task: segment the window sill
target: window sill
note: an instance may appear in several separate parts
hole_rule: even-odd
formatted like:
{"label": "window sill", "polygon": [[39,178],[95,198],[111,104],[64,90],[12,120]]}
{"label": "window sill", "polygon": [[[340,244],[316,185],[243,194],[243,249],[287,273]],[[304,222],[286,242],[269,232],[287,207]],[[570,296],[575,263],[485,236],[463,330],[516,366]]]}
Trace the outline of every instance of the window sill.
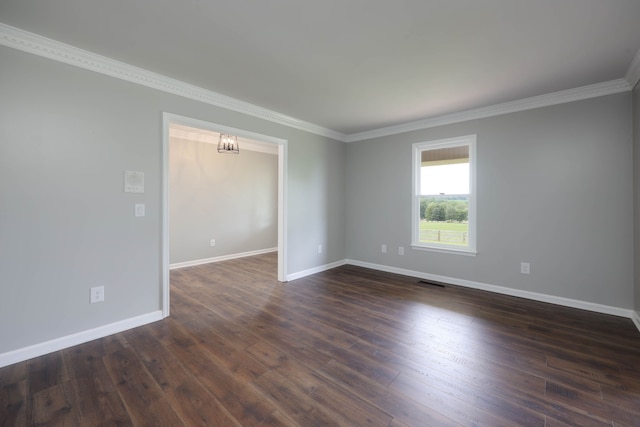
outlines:
{"label": "window sill", "polygon": [[462,249],[443,247],[429,246],[414,244],[409,245],[412,249],[419,250],[435,252],[453,254],[467,256],[477,256],[477,251],[473,249]]}

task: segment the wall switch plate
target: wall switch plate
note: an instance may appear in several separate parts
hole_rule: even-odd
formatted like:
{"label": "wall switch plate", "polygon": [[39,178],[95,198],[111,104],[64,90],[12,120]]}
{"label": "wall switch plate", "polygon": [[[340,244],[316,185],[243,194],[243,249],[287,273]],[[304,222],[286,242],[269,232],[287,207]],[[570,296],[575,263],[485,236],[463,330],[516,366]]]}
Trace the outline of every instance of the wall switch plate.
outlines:
{"label": "wall switch plate", "polygon": [[135,216],[138,217],[144,217],[145,215],[145,204],[135,204]]}
{"label": "wall switch plate", "polygon": [[526,262],[521,262],[521,266],[520,264],[521,269],[520,270],[522,274],[529,275],[530,273],[530,263]]}
{"label": "wall switch plate", "polygon": [[400,246],[398,248],[398,255],[403,256],[404,254],[404,247]]}
{"label": "wall switch plate", "polygon": [[100,286],[98,287],[93,287],[91,288],[90,297],[90,303],[92,304],[102,302],[104,301],[104,286]]}
{"label": "wall switch plate", "polygon": [[211,247],[215,247],[216,245],[216,241],[215,239],[211,239],[210,241],[210,245]]}
{"label": "wall switch plate", "polygon": [[319,244],[317,250],[318,250],[318,254],[321,254],[322,252],[322,244]]}
{"label": "wall switch plate", "polygon": [[381,252],[383,253],[387,253],[387,246],[386,244],[382,244],[381,247]]}

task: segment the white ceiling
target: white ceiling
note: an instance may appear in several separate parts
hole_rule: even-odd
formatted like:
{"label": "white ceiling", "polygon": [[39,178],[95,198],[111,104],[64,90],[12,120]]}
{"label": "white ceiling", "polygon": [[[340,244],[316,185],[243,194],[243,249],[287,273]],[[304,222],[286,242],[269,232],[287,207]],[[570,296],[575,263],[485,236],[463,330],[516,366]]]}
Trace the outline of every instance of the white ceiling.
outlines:
{"label": "white ceiling", "polygon": [[0,22],[305,121],[346,134],[351,134],[617,79],[624,78],[640,46],[640,0],[271,0],[267,1],[231,0],[212,1],[200,0],[0,0]]}

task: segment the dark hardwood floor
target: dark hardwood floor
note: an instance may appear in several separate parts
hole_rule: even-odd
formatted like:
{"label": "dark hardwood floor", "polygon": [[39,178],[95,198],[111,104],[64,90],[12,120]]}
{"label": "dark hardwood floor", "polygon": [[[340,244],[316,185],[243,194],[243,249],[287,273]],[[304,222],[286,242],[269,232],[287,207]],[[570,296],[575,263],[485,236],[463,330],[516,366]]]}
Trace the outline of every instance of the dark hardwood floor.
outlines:
{"label": "dark hardwood floor", "polygon": [[347,266],[284,284],[276,282],[276,254],[271,254],[172,271],[171,317],[162,321],[0,369],[0,425],[111,426],[434,426],[640,426],[640,335],[630,320],[452,286],[440,287],[419,284],[417,279]]}

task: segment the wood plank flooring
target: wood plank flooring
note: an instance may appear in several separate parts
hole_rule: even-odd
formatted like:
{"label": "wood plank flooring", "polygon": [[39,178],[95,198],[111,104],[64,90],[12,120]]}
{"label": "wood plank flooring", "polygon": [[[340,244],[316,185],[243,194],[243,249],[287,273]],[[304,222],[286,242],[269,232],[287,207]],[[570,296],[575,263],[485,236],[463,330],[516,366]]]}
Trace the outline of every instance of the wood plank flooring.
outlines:
{"label": "wood plank flooring", "polygon": [[176,270],[171,272],[171,318],[149,325],[0,369],[0,426],[331,426],[640,426],[640,334],[630,320],[447,285],[443,288],[418,283],[418,279],[346,266],[284,284],[276,282],[276,254],[266,255]]}

